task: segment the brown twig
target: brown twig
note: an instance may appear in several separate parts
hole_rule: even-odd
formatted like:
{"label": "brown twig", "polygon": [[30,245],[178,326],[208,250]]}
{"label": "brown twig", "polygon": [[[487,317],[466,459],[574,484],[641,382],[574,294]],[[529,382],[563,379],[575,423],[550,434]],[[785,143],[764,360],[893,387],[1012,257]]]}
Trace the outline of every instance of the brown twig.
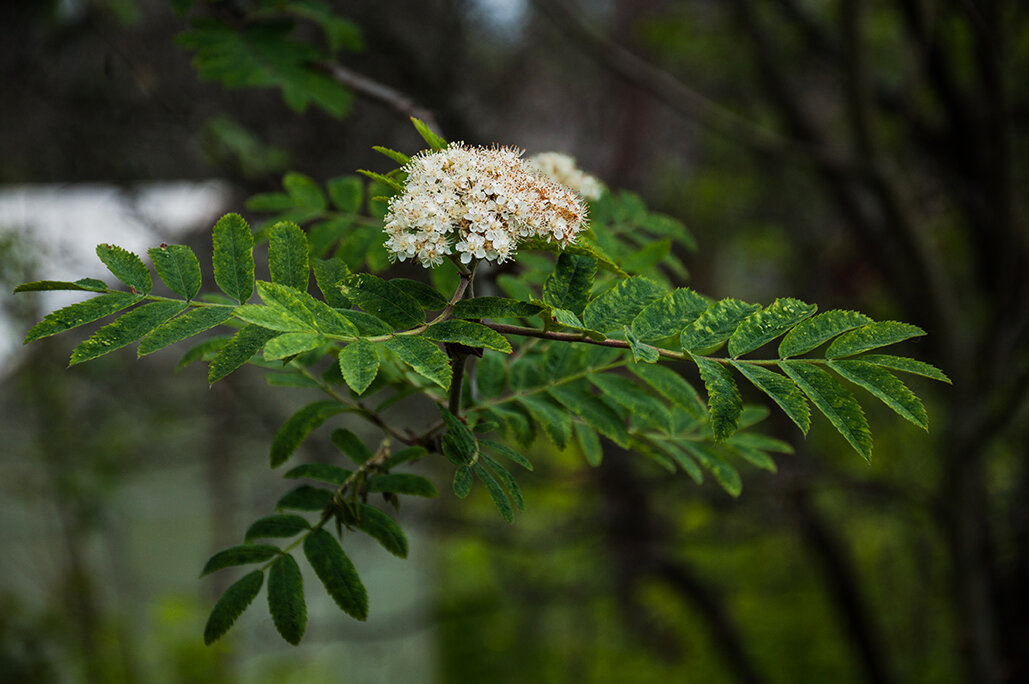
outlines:
{"label": "brown twig", "polygon": [[432,111],[418,103],[408,95],[346,67],[334,62],[320,63],[320,67],[338,82],[370,100],[388,106],[404,116],[417,118],[423,121],[437,134],[441,134],[441,129]]}

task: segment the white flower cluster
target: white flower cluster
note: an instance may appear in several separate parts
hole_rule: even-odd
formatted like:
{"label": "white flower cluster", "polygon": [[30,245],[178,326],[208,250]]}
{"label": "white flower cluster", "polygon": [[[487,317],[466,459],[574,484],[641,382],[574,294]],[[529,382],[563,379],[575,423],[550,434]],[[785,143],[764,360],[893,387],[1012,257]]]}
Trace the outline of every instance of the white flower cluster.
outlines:
{"label": "white flower cluster", "polygon": [[518,242],[535,237],[568,245],[584,227],[587,207],[575,193],[538,173],[520,158],[522,152],[506,147],[481,148],[455,143],[445,149],[416,155],[405,167],[408,177],[404,192],[390,200],[384,228],[388,237],[384,247],[398,260],[417,259],[427,268],[441,264],[446,255],[459,254],[462,263],[469,263],[473,258],[501,262],[513,257]]}
{"label": "white flower cluster", "polygon": [[599,199],[604,189],[603,184],[596,178],[579,169],[574,159],[566,154],[555,152],[546,152],[535,155],[528,159],[529,163],[537,168],[541,173],[563,185],[570,188],[586,199],[593,200]]}

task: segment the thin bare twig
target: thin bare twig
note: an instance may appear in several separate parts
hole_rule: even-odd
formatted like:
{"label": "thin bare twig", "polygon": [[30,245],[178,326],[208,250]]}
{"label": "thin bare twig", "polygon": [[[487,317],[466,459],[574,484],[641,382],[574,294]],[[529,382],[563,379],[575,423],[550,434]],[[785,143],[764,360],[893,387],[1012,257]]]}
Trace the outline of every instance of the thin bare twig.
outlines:
{"label": "thin bare twig", "polygon": [[372,101],[386,105],[404,116],[418,118],[427,124],[435,132],[441,135],[441,128],[432,111],[418,103],[414,99],[402,92],[334,62],[320,63],[320,67],[341,84],[351,89],[360,95]]}

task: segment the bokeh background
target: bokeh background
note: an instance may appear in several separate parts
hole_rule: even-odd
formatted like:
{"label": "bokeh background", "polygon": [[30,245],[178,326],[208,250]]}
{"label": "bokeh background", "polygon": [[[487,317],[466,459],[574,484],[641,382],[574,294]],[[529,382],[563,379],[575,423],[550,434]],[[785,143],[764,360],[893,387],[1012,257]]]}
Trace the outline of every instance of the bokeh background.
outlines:
{"label": "bokeh background", "polygon": [[[764,303],[780,295],[915,323],[929,331],[914,351],[952,376],[953,387],[911,380],[932,416],[928,436],[885,410],[870,409],[876,451],[869,467],[820,419],[806,440],[774,413],[767,429],[797,447],[779,459],[779,474],[745,471],[742,498],[660,473],[630,454],[612,453],[594,470],[576,452],[534,447],[535,472],[522,478],[530,508],[509,527],[479,498],[456,505],[443,467],[425,464],[444,496],[401,512],[413,549],[405,562],[358,543],[352,554],[370,589],[373,618],[361,625],[340,614],[309,580],[312,620],[301,647],[282,644],[258,603],[216,648],[200,643],[206,611],[231,578],[195,579],[207,554],[240,539],[248,521],[266,512],[283,485],[266,467],[267,443],[285,418],[308,399],[300,389],[269,388],[256,369],[246,369],[210,389],[199,364],[174,373],[175,350],[137,361],[129,349],[68,370],[69,335],[21,348],[25,329],[64,298],[3,294],[0,418],[0,682],[462,682],[1029,682],[1029,253],[1029,5],[1019,0],[359,0],[331,4],[360,28],[363,49],[340,55],[345,68],[396,90],[433,115],[448,139],[569,152],[610,187],[636,190],[655,208],[685,221],[701,248],[685,257],[692,288]],[[373,143],[411,152],[421,146],[404,115],[357,92],[340,115],[289,109],[276,90],[224,87],[199,79],[174,37],[190,23],[163,0],[41,0],[0,6],[0,282],[7,294],[22,280],[95,276],[94,244],[111,241],[139,251],[163,241],[192,243],[202,256],[211,222],[255,193],[275,190],[288,168],[324,179],[382,165]],[[197,2],[192,17],[243,11],[251,2]]]}

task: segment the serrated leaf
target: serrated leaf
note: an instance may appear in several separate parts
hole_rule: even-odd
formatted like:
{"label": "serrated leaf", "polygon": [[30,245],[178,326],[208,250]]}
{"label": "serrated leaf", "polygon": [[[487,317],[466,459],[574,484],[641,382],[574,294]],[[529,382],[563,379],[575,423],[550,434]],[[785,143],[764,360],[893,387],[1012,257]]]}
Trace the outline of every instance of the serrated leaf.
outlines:
{"label": "serrated leaf", "polygon": [[605,373],[598,373],[589,375],[589,380],[606,396],[610,397],[613,401],[627,409],[634,418],[638,417],[654,429],[667,433],[670,428],[670,414],[657,398],[647,393],[638,385],[628,378],[617,375]]}
{"label": "serrated leaf", "polygon": [[342,485],[353,473],[351,471],[332,464],[322,463],[307,463],[296,466],[283,474],[283,478],[293,479],[306,478],[336,485]]}
{"label": "serrated leaf", "polygon": [[198,334],[223,323],[231,317],[233,312],[233,307],[211,306],[192,308],[182,315],[172,319],[160,325],[142,339],[137,352],[139,356],[147,355],[180,341]]}
{"label": "serrated leaf", "polygon": [[733,443],[725,445],[732,453],[754,466],[772,473],[777,473],[777,467],[771,456],[763,451],[745,445]]}
{"label": "serrated leaf", "polygon": [[425,320],[424,312],[419,302],[389,282],[370,274],[357,274],[347,277],[342,292],[367,312],[385,321],[397,329],[409,329],[424,324]]}
{"label": "serrated leaf", "polygon": [[152,331],[165,321],[183,311],[188,305],[184,302],[153,302],[139,307],[125,314],[113,322],[101,328],[75,348],[71,356],[70,366],[97,358],[134,342]]}
{"label": "serrated leaf", "polygon": [[176,365],[176,372],[196,361],[205,360],[210,360],[216,354],[218,350],[232,339],[232,335],[217,335],[196,344],[185,352]]}
{"label": "serrated leaf", "polygon": [[536,394],[529,394],[518,397],[518,401],[525,407],[533,418],[559,450],[564,450],[572,435],[572,422],[570,416],[563,407],[544,395]]}
{"label": "serrated leaf", "polygon": [[713,448],[701,443],[688,441],[684,441],[679,444],[705,468],[711,472],[718,484],[729,494],[734,497],[738,497],[742,490],[742,484],[737,470],[723,460]]}
{"label": "serrated leaf", "polygon": [[282,181],[283,187],[297,206],[319,210],[324,210],[328,205],[324,194],[316,182],[308,176],[292,171],[285,174]]}
{"label": "serrated leaf", "polygon": [[353,176],[331,178],[326,184],[330,198],[335,206],[341,211],[356,214],[360,212],[364,202],[364,183],[359,177]]}
{"label": "serrated leaf", "polygon": [[826,351],[826,358],[835,359],[851,356],[873,349],[893,344],[915,337],[925,335],[925,331],[914,325],[893,321],[884,321],[867,324],[842,335],[831,344]]}
{"label": "serrated leaf", "polygon": [[735,358],[754,350],[782,335],[805,319],[813,315],[818,307],[793,298],[779,298],[767,307],[748,316],[735,330],[728,341],[728,354]]}
{"label": "serrated leaf", "polygon": [[332,400],[313,402],[305,406],[293,414],[279,430],[273,440],[270,455],[271,468],[277,467],[286,461],[313,430],[319,426],[330,417],[343,411],[344,407],[339,402]]}
{"label": "serrated leaf", "polygon": [[119,292],[113,292],[94,297],[62,308],[47,315],[28,332],[24,340],[26,344],[33,341],[54,335],[100,319],[133,305],[141,300],[140,296]]}
{"label": "serrated leaf", "polygon": [[200,290],[201,284],[201,271],[199,263],[192,249],[184,245],[165,245],[160,247],[148,249],[148,253],[159,277],[169,289],[188,300],[192,300]]}
{"label": "serrated leaf", "polygon": [[886,370],[864,360],[835,360],[828,362],[829,367],[848,380],[866,389],[905,419],[923,429],[928,430],[928,416],[923,404],[918,398],[903,382]]}
{"label": "serrated leaf", "polygon": [[242,304],[246,302],[253,293],[254,285],[253,235],[246,221],[238,214],[230,213],[218,220],[213,229],[213,266],[215,282],[224,293]]}
{"label": "serrated leaf", "polygon": [[681,347],[686,351],[699,354],[709,354],[720,348],[733,333],[741,322],[760,308],[759,305],[747,303],[737,299],[727,298],[712,304],[694,321],[685,327],[680,336]]}
{"label": "serrated leaf", "polygon": [[507,494],[494,475],[482,465],[477,463],[471,466],[475,474],[484,485],[500,514],[509,523],[513,523],[514,517],[513,509]]}
{"label": "serrated leaf", "polygon": [[480,398],[489,399],[500,395],[506,386],[507,374],[507,367],[502,357],[487,352],[477,361],[475,378]]}
{"label": "serrated leaf", "polygon": [[724,440],[735,432],[743,409],[740,394],[729,372],[720,363],[696,356],[694,360],[698,367],[708,395],[708,406],[713,434],[716,440]]}
{"label": "serrated leaf", "polygon": [[450,459],[458,464],[471,462],[478,454],[478,444],[474,435],[465,423],[443,406],[439,407],[441,416],[448,430],[444,437],[450,436],[449,445],[452,449],[453,454],[458,460]]}
{"label": "serrated leaf", "polygon": [[110,244],[101,244],[96,247],[96,254],[114,276],[123,283],[131,288],[134,294],[148,294],[152,288],[152,280],[149,270],[137,255],[123,248]]}
{"label": "serrated leaf", "polygon": [[374,476],[368,480],[368,492],[389,492],[399,494],[431,498],[438,496],[438,492],[432,482],[421,476],[404,473],[387,473]]}
{"label": "serrated leaf", "polygon": [[432,325],[421,334],[423,338],[443,343],[454,343],[476,348],[485,348],[508,354],[512,352],[511,346],[507,339],[495,331],[481,324],[470,321],[450,319]]}
{"label": "serrated leaf", "polygon": [[578,422],[574,424],[575,430],[576,438],[585,459],[590,466],[595,467],[599,466],[602,461],[603,455],[603,449],[597,432],[587,424]]}
{"label": "serrated leaf", "polygon": [[380,364],[379,356],[374,344],[363,339],[359,339],[346,345],[339,354],[338,359],[341,372],[348,386],[358,395],[362,394],[374,380],[378,372]]}
{"label": "serrated leaf", "polygon": [[408,554],[408,541],[402,530],[393,519],[383,512],[376,508],[367,504],[361,503],[358,508],[359,512],[357,519],[347,520],[350,524],[375,539],[390,553],[400,558],[406,558]]}
{"label": "serrated leaf", "polygon": [[440,136],[433,132],[429,126],[421,120],[415,117],[409,117],[412,123],[418,133],[433,150],[442,150],[448,146],[448,142]]}
{"label": "serrated leaf", "polygon": [[269,570],[267,593],[270,613],[277,630],[284,640],[293,645],[298,645],[302,638],[306,628],[307,614],[303,591],[302,576],[298,565],[291,555],[285,554],[274,560]]}
{"label": "serrated leaf", "polygon": [[380,146],[372,146],[373,150],[381,154],[403,166],[407,165],[410,162],[411,158],[407,155],[392,149]]}
{"label": "serrated leaf", "polygon": [[860,360],[894,370],[918,375],[950,384],[952,384],[950,378],[941,370],[930,364],[910,358],[890,355],[876,354],[861,356]]}
{"label": "serrated leaf", "polygon": [[479,440],[481,445],[521,466],[529,471],[533,471],[533,466],[529,460],[522,454],[501,443],[489,440]]}
{"label": "serrated leaf", "polygon": [[519,486],[511,473],[502,465],[495,460],[484,454],[480,454],[480,463],[486,466],[499,480],[506,490],[510,498],[519,510],[525,510],[525,506],[524,499]]}
{"label": "serrated leaf", "polygon": [[632,276],[621,281],[603,294],[589,302],[583,311],[582,319],[587,328],[604,332],[620,329],[624,326],[630,325],[643,309],[652,302],[662,298],[666,293],[666,289],[654,281],[642,276]]}
{"label": "serrated leaf", "polygon": [[843,387],[824,371],[812,364],[801,361],[782,361],[778,364],[788,376],[793,379],[813,403],[830,421],[851,445],[866,461],[870,461],[872,445],[871,435],[862,409],[852,394]]}
{"label": "serrated leaf", "polygon": [[637,364],[641,362],[651,364],[657,363],[660,358],[660,353],[657,348],[650,345],[644,344],[632,333],[628,327],[623,327],[623,333],[630,347],[634,360]]}
{"label": "serrated leaf", "polygon": [[575,314],[569,310],[557,308],[547,308],[543,314],[544,322],[550,321],[565,329],[561,331],[566,332],[578,333],[597,341],[602,341],[607,338],[604,333],[587,328]]}
{"label": "serrated leaf", "polygon": [[779,358],[787,358],[810,352],[825,342],[842,333],[872,322],[870,318],[858,312],[843,310],[831,310],[803,321],[785,335],[779,346]]}
{"label": "serrated leaf", "polygon": [[221,569],[242,565],[265,562],[273,558],[281,552],[277,546],[263,544],[245,544],[226,548],[216,553],[208,559],[200,575],[202,577]]}
{"label": "serrated leaf", "polygon": [[461,499],[465,498],[470,494],[474,481],[474,477],[470,466],[461,465],[455,472],[453,480],[453,489],[456,496]]}
{"label": "serrated leaf", "polygon": [[[344,336],[358,336],[358,329],[350,320],[324,302],[313,297],[309,294],[284,285],[262,281],[257,281],[258,293],[267,306],[288,317],[294,319],[304,326],[306,331],[317,330],[329,335]],[[244,315],[254,315],[249,307],[239,307],[244,311]]]}
{"label": "serrated leaf", "polygon": [[810,426],[810,408],[799,387],[792,380],[766,368],[750,364],[732,361],[732,365],[755,386],[775,401],[789,418],[806,434]]}
{"label": "serrated leaf", "polygon": [[247,530],[245,536],[245,541],[249,543],[255,539],[266,538],[289,538],[308,530],[310,526],[307,520],[299,515],[291,514],[277,514],[263,517],[253,522]]}
{"label": "serrated leaf", "polygon": [[351,562],[335,539],[326,530],[318,530],[307,537],[304,542],[304,551],[308,561],[332,598],[343,611],[359,620],[367,619],[368,605],[367,592]]}
{"label": "serrated leaf", "polygon": [[374,336],[387,335],[393,332],[393,328],[384,321],[374,316],[361,311],[350,309],[336,309],[337,313],[348,320],[355,325],[359,335],[366,336]]}
{"label": "serrated leaf", "polygon": [[373,457],[373,453],[363,441],[363,440],[350,430],[345,428],[337,428],[331,434],[330,438],[333,444],[342,453],[352,460],[356,465],[362,465],[368,461]]}
{"label": "serrated leaf", "polygon": [[263,350],[263,355],[266,360],[277,360],[297,355],[317,348],[327,342],[326,338],[317,333],[295,332],[293,333],[286,333],[277,336],[268,341]]}
{"label": "serrated leaf", "polygon": [[599,432],[624,448],[628,447],[629,437],[624,420],[613,410],[599,398],[592,394],[589,384],[580,381],[554,387],[548,390],[549,394]]}
{"label": "serrated leaf", "polygon": [[420,281],[404,278],[394,278],[389,281],[393,286],[398,288],[418,302],[422,308],[430,310],[442,310],[448,303],[448,299],[433,287]]}
{"label": "serrated leaf", "polygon": [[305,485],[301,485],[287,493],[277,501],[275,506],[276,510],[289,509],[311,512],[321,512],[332,503],[333,495],[332,490]]}
{"label": "serrated leaf", "polygon": [[655,446],[661,449],[698,485],[703,483],[703,472],[692,457],[679,445],[679,442],[659,442],[655,441]]}
{"label": "serrated leaf", "polygon": [[651,302],[632,320],[631,332],[644,342],[659,340],[678,334],[689,324],[698,318],[709,306],[708,300],[690,289],[679,288]]}
{"label": "serrated leaf", "polygon": [[504,318],[523,318],[539,314],[544,309],[537,304],[504,297],[485,296],[461,300],[457,302],[452,310],[452,317],[461,319]]}
{"label": "serrated leaf", "polygon": [[291,312],[274,307],[263,305],[253,305],[247,304],[235,308],[234,315],[239,319],[250,324],[264,328],[268,330],[280,332],[312,332],[316,329],[313,321],[308,317],[300,318],[291,314]]}
{"label": "serrated leaf", "polygon": [[[404,192],[404,186],[397,180],[387,175],[382,174],[365,169],[357,169],[357,172],[365,176],[381,185],[390,189],[399,194]],[[374,197],[371,199],[375,200],[380,198]],[[387,198],[381,198],[383,201]]]}
{"label": "serrated leaf", "polygon": [[351,274],[345,263],[339,258],[324,259],[313,259],[311,263],[318,287],[327,303],[334,308],[348,308],[351,304],[349,300],[341,294],[340,284]]}
{"label": "serrated leaf", "polygon": [[629,370],[663,396],[686,410],[690,415],[701,419],[707,416],[704,404],[699,395],[692,385],[680,375],[666,366],[636,364],[629,366]]}
{"label": "serrated leaf", "polygon": [[83,278],[73,282],[45,280],[20,284],[14,289],[13,293],[47,291],[81,291],[104,292],[108,289],[106,284],[102,281],[91,278]]}
{"label": "serrated leaf", "polygon": [[204,645],[209,645],[221,638],[231,627],[238,618],[252,602],[259,592],[263,584],[264,574],[261,570],[254,570],[230,586],[217,601],[207,621],[204,632]]}
{"label": "serrated leaf", "polygon": [[566,309],[580,316],[587,304],[598,267],[598,261],[592,257],[562,253],[557,260],[554,272],[550,274],[544,283],[542,294],[544,303],[554,308]]}
{"label": "serrated leaf", "polygon": [[280,333],[250,324],[240,329],[232,338],[219,347],[210,364],[208,378],[211,384],[225,377],[247,362],[259,351],[264,347],[265,343]]}
{"label": "serrated leaf", "polygon": [[424,447],[416,446],[410,446],[399,450],[388,457],[384,463],[384,468],[393,468],[408,462],[416,460],[425,456],[428,452]]}
{"label": "serrated leaf", "polygon": [[272,228],[269,238],[269,250],[268,254],[270,274],[272,282],[291,287],[306,292],[309,281],[309,249],[307,236],[301,228],[292,222],[285,221],[276,223]]}
{"label": "serrated leaf", "polygon": [[444,389],[449,389],[452,375],[452,370],[447,355],[432,342],[424,338],[407,335],[399,335],[386,341],[384,346],[419,374],[437,384]]}

